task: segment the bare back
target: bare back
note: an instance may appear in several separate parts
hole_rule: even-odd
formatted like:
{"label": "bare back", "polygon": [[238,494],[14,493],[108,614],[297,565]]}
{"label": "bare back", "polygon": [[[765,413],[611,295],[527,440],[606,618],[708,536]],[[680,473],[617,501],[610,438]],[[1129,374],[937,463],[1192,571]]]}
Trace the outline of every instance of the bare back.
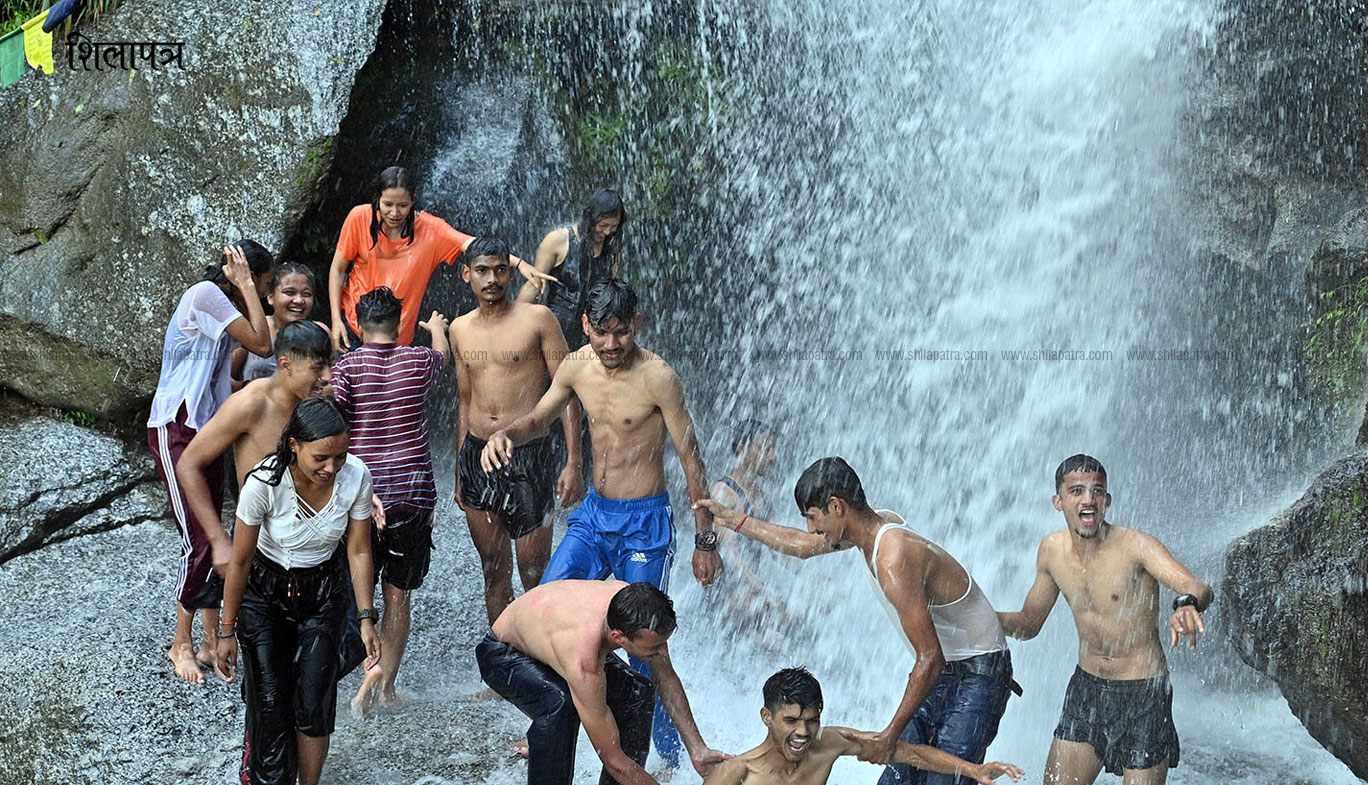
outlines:
{"label": "bare back", "polygon": [[[513,302],[508,311],[497,318],[490,318],[477,309],[457,318],[450,326],[452,350],[461,375],[462,386],[468,388],[467,429],[476,437],[484,439],[531,411],[549,386],[548,363],[543,352],[557,350],[547,345],[546,334],[553,330],[558,337],[560,328],[550,310],[543,306]],[[533,439],[547,434],[544,428],[540,433],[531,434]],[[565,353],[563,340],[558,352]]]}
{"label": "bare back", "polygon": [[665,388],[678,381],[673,370],[657,355],[637,346],[631,365],[610,370],[604,367],[592,350],[586,348],[572,354],[566,361],[570,371],[565,381],[580,401],[588,417],[593,448],[594,487],[605,498],[621,499],[639,498],[665,493],[663,458],[667,429],[662,409],[665,399]]}
{"label": "bare back", "polygon": [[1041,565],[1055,582],[1071,608],[1079,636],[1079,665],[1088,672],[1103,678],[1123,680],[1152,678],[1165,672],[1167,667],[1158,629],[1158,582],[1145,568],[1139,551],[1144,545],[1145,536],[1135,530],[1108,524],[1109,533],[1086,561],[1073,550],[1068,530],[1051,533],[1043,540],[1040,557]]}
{"label": "bare back", "polygon": [[587,669],[601,669],[603,659],[613,649],[603,643],[608,607],[614,595],[628,584],[616,580],[599,581],[562,580],[535,587],[509,604],[492,626],[493,634],[504,642],[550,667],[573,685],[577,680],[576,673]]}

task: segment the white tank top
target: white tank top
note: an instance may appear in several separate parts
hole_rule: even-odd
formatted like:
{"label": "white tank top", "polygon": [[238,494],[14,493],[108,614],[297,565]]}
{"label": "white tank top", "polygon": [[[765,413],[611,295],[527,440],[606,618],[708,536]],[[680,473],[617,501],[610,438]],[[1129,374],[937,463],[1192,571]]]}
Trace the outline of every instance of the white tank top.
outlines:
{"label": "white tank top", "polygon": [[[967,570],[969,589],[958,599],[948,604],[928,605],[945,661],[953,662],[984,654],[1007,649],[1007,643],[995,610]],[[910,649],[915,653],[904,631],[897,611],[885,594],[874,572],[874,568],[883,536],[891,529],[902,528],[911,531],[904,523],[887,523],[877,533],[866,573],[874,589],[875,594]],[[876,510],[881,516],[885,513],[896,514],[886,510]]]}

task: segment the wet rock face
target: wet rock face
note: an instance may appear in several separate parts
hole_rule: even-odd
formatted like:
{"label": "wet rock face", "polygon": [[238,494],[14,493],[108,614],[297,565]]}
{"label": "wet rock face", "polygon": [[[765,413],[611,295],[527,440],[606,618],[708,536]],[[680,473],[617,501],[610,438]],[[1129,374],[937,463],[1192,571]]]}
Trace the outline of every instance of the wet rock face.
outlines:
{"label": "wet rock face", "polygon": [[68,69],[65,46],[54,47],[59,69],[54,75],[30,75],[0,93],[0,114],[9,120],[0,141],[0,306],[0,378],[5,386],[38,403],[110,416],[131,414],[143,405],[155,389],[165,328],[179,294],[197,279],[227,241],[250,236],[275,251],[296,222],[330,155],[330,142],[348,108],[354,77],[373,49],[386,0],[291,0],[268,7],[241,3],[196,4],[193,14],[169,0],[149,0],[81,28],[93,41],[184,41],[183,68],[87,71]]}
{"label": "wet rock face", "polygon": [[10,468],[8,480],[0,486],[0,563],[57,540],[167,517],[166,495],[149,456],[95,431],[51,419],[35,418],[0,428],[0,464]]}
{"label": "wet rock face", "polygon": [[1340,460],[1319,477],[1307,493],[1279,518],[1235,541],[1227,553],[1222,609],[1233,643],[1242,660],[1275,679],[1292,710],[1314,737],[1361,778],[1368,778],[1368,454],[1360,453]]}

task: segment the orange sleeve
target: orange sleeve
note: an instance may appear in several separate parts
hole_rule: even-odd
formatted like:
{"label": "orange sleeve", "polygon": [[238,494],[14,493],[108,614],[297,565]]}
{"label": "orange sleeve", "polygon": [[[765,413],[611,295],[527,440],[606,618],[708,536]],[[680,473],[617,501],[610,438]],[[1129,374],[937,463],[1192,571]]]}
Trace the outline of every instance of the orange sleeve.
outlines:
{"label": "orange sleeve", "polygon": [[465,246],[474,237],[455,229],[442,219],[429,214],[432,237],[432,266],[442,263],[451,264],[455,262]]}
{"label": "orange sleeve", "polygon": [[373,207],[368,203],[355,206],[348,214],[343,224],[337,245],[337,250],[341,252],[346,259],[354,261],[372,246],[369,230],[369,226]]}

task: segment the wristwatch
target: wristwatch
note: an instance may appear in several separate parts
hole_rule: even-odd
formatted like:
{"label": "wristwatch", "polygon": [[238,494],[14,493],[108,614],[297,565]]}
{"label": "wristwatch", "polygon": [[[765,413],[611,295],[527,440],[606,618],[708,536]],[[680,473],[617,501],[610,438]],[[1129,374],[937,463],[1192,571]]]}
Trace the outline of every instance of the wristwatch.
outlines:
{"label": "wristwatch", "polygon": [[357,617],[358,623],[363,620],[370,619],[374,622],[379,620],[379,613],[373,608],[369,609],[365,609],[357,611]]}
{"label": "wristwatch", "polygon": [[1198,608],[1199,602],[1196,596],[1189,594],[1183,594],[1176,597],[1173,602],[1173,610],[1177,611],[1180,607],[1187,606]]}
{"label": "wristwatch", "polygon": [[701,551],[707,552],[716,550],[716,545],[717,535],[716,531],[710,530],[711,531],[702,532],[695,534],[695,549]]}

